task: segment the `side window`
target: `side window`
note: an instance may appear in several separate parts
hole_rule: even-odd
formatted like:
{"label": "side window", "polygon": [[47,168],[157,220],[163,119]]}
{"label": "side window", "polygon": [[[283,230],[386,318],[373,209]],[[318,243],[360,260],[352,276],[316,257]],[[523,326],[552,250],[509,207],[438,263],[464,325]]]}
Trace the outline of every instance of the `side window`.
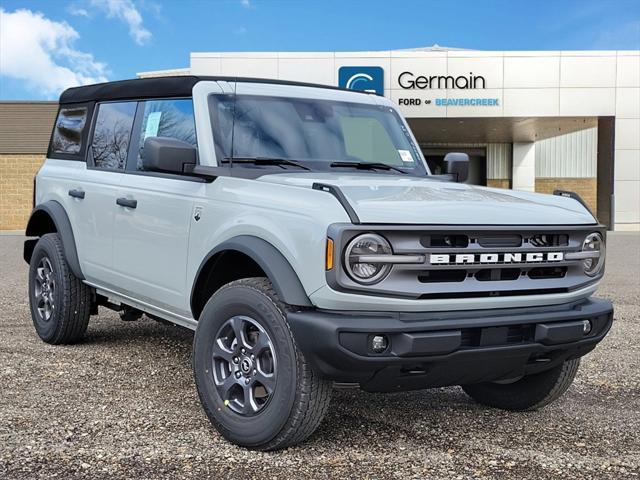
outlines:
{"label": "side window", "polygon": [[51,148],[52,152],[69,155],[73,155],[80,154],[82,150],[83,133],[87,122],[88,110],[86,106],[80,107],[65,107],[61,108],[58,114],[53,132]]}
{"label": "side window", "polygon": [[140,136],[139,153],[137,159],[137,170],[144,170],[140,154],[142,153],[145,139],[149,137],[168,137],[177,139],[191,144],[197,148],[193,104],[191,99],[177,99],[173,100],[158,100],[141,102],[141,107],[145,108],[141,125]]}
{"label": "side window", "polygon": [[104,103],[99,105],[91,146],[91,150],[94,166],[98,168],[117,170],[125,170],[129,145],[137,106],[137,102],[122,102],[120,103]]}

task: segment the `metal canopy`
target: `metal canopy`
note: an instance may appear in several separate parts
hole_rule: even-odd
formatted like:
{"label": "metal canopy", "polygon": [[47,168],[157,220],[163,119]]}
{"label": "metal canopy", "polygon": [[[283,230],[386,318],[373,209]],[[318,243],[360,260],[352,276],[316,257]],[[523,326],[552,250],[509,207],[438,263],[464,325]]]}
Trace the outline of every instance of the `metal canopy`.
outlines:
{"label": "metal canopy", "polygon": [[597,126],[598,117],[477,117],[473,118],[406,118],[418,142],[439,143],[497,143],[530,142],[565,134]]}

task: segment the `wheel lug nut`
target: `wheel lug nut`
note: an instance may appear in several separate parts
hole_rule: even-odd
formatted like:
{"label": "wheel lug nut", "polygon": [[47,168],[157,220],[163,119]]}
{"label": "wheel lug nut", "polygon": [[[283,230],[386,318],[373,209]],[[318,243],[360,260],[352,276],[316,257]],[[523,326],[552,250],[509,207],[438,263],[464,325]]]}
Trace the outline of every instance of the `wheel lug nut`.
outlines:
{"label": "wheel lug nut", "polygon": [[254,360],[255,359],[255,355],[253,354],[251,354],[251,359]]}
{"label": "wheel lug nut", "polygon": [[246,352],[245,348],[242,348],[241,351],[242,355],[243,354]]}
{"label": "wheel lug nut", "polygon": [[233,363],[236,363],[236,365],[239,361],[238,357],[233,357]]}
{"label": "wheel lug nut", "polygon": [[249,384],[250,383],[250,379],[248,378],[245,379],[245,384]]}
{"label": "wheel lug nut", "polygon": [[237,371],[239,372],[236,372],[235,376],[237,377],[235,378],[240,378],[241,376],[241,372]]}
{"label": "wheel lug nut", "polygon": [[253,371],[254,376],[255,375],[257,374],[257,370],[255,368]]}

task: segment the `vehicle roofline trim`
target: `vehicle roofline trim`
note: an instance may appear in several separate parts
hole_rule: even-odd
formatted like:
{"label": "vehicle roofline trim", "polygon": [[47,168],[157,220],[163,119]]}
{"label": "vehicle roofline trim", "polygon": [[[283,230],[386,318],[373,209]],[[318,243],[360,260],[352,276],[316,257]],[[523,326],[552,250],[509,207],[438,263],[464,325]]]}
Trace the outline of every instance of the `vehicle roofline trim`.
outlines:
{"label": "vehicle roofline trim", "polygon": [[182,76],[172,76],[131,79],[87,85],[66,89],[61,95],[59,101],[61,105],[96,101],[183,97],[191,97],[193,86],[202,81],[211,81],[273,84],[328,89],[367,95],[375,95],[369,92],[347,89],[336,86],[275,79],[228,76],[206,76],[184,75]]}

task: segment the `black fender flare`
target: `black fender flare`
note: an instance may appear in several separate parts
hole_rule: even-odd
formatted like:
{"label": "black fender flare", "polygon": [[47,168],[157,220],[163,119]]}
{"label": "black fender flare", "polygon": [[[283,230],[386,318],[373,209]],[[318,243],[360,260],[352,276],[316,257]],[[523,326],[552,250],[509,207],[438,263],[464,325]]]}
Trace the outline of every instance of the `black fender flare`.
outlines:
{"label": "black fender flare", "polygon": [[[41,236],[46,233],[52,233],[47,229],[42,227],[47,220],[42,216],[48,216],[54,224],[56,232],[58,233],[62,241],[65,256],[68,266],[76,277],[82,280],[85,278],[80,267],[77,251],[75,239],[69,218],[63,206],[58,202],[54,200],[50,200],[35,207],[31,214],[26,228],[25,235],[29,237]],[[29,262],[37,240],[32,239],[25,241],[24,252],[24,257],[25,261]]]}
{"label": "black fender flare", "polygon": [[194,278],[191,291],[190,304],[193,312],[195,291],[200,275],[210,259],[217,254],[224,251],[235,251],[245,254],[257,263],[265,273],[271,282],[279,298],[286,304],[307,307],[313,306],[294,269],[280,251],[270,243],[258,237],[247,235],[240,235],[223,242],[210,251],[202,261]]}

